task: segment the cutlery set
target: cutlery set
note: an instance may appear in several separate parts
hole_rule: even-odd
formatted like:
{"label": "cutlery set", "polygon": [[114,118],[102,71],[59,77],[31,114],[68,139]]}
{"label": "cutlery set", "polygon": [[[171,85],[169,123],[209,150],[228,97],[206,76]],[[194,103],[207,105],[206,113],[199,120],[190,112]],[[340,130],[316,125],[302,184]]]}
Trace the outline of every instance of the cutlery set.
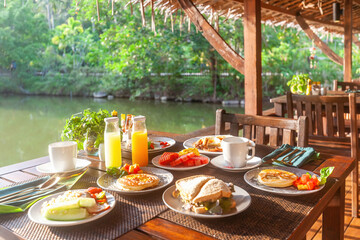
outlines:
{"label": "cutlery set", "polygon": [[80,171],[76,173],[70,175],[61,174],[57,174],[53,175],[43,183],[39,185],[25,188],[17,190],[13,192],[0,196],[0,204],[17,204],[24,201],[34,200],[38,198],[59,190],[63,188],[70,189],[75,183],[86,171]]}
{"label": "cutlery set", "polygon": [[[285,150],[284,150],[274,157],[268,160],[266,163],[270,163],[275,162],[285,165],[289,166],[293,166],[293,161],[306,152],[305,150],[300,151],[299,149],[293,149],[289,148]],[[282,160],[277,160],[282,157],[283,157]]]}

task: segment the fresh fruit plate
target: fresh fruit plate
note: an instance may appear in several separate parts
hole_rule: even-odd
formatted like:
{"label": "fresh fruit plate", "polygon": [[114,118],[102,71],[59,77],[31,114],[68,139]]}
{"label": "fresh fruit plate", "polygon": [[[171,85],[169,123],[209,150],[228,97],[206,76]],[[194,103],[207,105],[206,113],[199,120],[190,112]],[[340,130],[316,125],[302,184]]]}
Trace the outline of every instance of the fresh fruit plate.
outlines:
{"label": "fresh fruit plate", "polygon": [[[166,137],[159,137],[151,136],[149,137],[148,146],[148,152],[150,153],[154,153],[163,151],[175,145],[176,141],[174,139]],[[131,147],[132,146],[126,147],[126,145],[123,141],[122,146],[122,150],[129,152],[132,152]]]}
{"label": "fresh fruit plate", "polygon": [[161,155],[156,156],[152,160],[152,164],[160,168],[163,168],[168,170],[183,171],[195,169],[203,167],[207,165],[210,161],[209,157],[208,157],[204,155],[200,154],[195,150],[195,152],[191,151],[194,149],[188,150],[190,149],[186,149],[179,152],[180,153],[172,152],[165,152]]}

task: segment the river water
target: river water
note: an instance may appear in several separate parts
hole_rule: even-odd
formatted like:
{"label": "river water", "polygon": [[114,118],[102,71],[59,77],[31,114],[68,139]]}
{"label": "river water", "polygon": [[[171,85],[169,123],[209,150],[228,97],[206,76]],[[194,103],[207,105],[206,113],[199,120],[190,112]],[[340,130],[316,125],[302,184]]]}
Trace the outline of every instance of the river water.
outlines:
{"label": "river water", "polygon": [[[217,104],[189,103],[166,102],[137,100],[133,101],[125,99],[115,99],[111,100],[87,98],[54,97],[32,96],[0,96],[0,167],[48,155],[47,154],[47,147],[49,143],[62,140],[60,138],[61,132],[65,124],[65,119],[70,117],[72,114],[80,112],[84,109],[89,108],[94,111],[101,109],[106,109],[110,112],[115,109],[119,113],[129,113],[137,115],[145,115],[147,128],[151,130],[179,133],[187,133],[201,128],[210,126],[215,123],[215,110],[223,107]],[[240,107],[224,107],[229,112],[243,113],[244,109]]]}

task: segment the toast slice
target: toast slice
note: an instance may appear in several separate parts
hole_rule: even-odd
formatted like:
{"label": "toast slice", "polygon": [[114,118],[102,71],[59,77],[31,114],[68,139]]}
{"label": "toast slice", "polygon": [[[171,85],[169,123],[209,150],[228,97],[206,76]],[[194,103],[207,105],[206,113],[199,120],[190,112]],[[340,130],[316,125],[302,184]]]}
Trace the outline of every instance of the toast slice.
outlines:
{"label": "toast slice", "polygon": [[197,196],[204,184],[210,180],[215,178],[216,177],[205,175],[194,175],[196,176],[192,176],[185,178],[177,180],[175,184],[176,185],[176,189],[179,190],[182,200],[185,201],[191,202],[193,198]]}
{"label": "toast slice", "polygon": [[221,180],[217,179],[211,179],[204,184],[198,194],[193,198],[192,202],[194,203],[198,203],[202,202],[209,201],[213,202],[223,197],[227,197],[227,198],[231,197],[232,192],[231,192],[230,188],[226,185],[226,183]]}

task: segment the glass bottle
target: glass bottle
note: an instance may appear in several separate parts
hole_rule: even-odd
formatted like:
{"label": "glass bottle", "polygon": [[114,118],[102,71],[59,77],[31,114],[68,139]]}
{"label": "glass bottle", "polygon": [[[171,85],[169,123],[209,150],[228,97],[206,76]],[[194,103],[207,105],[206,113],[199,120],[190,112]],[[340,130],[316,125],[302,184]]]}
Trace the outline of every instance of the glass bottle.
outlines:
{"label": "glass bottle", "polygon": [[109,118],[105,118],[104,120],[106,124],[105,129],[104,137],[105,153],[105,162],[106,168],[113,168],[113,167],[117,168],[121,167],[122,162],[121,155],[121,149],[120,134],[119,121],[118,117],[111,117]]}
{"label": "glass bottle", "polygon": [[140,165],[140,167],[147,166],[148,164],[148,146],[147,131],[145,123],[146,118],[144,117],[146,116],[135,116],[133,119],[133,124],[131,141],[132,149],[132,164],[136,164],[136,163]]}
{"label": "glass bottle", "polygon": [[307,84],[306,95],[311,95],[312,91],[312,80],[310,79],[308,79]]}

